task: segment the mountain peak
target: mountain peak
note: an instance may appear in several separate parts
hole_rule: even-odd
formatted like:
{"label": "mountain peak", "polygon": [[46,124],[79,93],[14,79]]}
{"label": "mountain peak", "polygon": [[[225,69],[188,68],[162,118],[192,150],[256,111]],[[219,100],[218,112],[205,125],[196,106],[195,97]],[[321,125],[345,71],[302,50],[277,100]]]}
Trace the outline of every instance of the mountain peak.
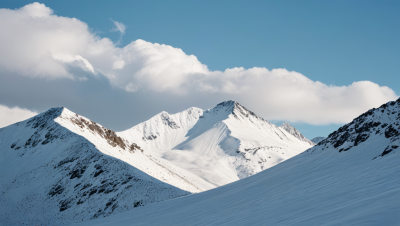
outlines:
{"label": "mountain peak", "polygon": [[225,101],[218,104],[217,104],[215,108],[225,108],[230,109],[234,110],[232,109],[236,106],[237,102],[232,100],[228,100],[230,101]]}
{"label": "mountain peak", "polygon": [[220,103],[215,107],[212,109],[210,110],[216,110],[225,109],[225,111],[230,113],[237,117],[237,115],[242,115],[246,117],[248,117],[249,114],[258,117],[256,118],[260,118],[257,116],[252,112],[247,109],[243,106],[237,102],[233,100],[229,100]]}
{"label": "mountain peak", "polygon": [[40,126],[44,126],[48,121],[51,121],[59,117],[63,112],[65,108],[63,107],[57,107],[55,108],[50,108],[50,109],[31,118],[27,120],[27,126],[32,126],[32,128],[36,128]]}
{"label": "mountain peak", "polygon": [[282,125],[278,127],[282,128],[294,128],[292,125],[287,122],[283,122],[285,123],[281,124]]}
{"label": "mountain peak", "polygon": [[218,106],[222,105],[220,106],[226,106],[231,105],[237,102],[233,100],[227,100],[229,101],[224,101],[216,105]]}
{"label": "mountain peak", "polygon": [[287,122],[285,122],[280,126],[278,127],[284,130],[300,140],[308,143],[312,145],[316,145],[311,141],[309,140],[300,133],[297,129]]}

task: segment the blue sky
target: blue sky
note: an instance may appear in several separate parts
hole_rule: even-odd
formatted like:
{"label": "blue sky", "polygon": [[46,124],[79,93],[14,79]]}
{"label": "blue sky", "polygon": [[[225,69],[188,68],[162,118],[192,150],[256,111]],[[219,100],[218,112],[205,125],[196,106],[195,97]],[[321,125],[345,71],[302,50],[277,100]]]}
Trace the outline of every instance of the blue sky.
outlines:
{"label": "blue sky", "polygon": [[[180,48],[187,54],[194,54],[203,63],[213,70],[221,70],[234,67],[251,67],[282,68],[297,71],[314,80],[318,80],[328,84],[347,85],[354,81],[367,80],[391,87],[398,93],[400,88],[393,86],[393,78],[397,72],[400,48],[400,31],[397,27],[400,23],[399,9],[400,3],[395,1],[200,1],[65,1],[42,1],[58,15],[77,18],[85,22],[100,36],[109,37],[117,42],[119,34],[110,31],[113,25],[110,18],[123,23],[128,27],[121,46],[128,44],[133,40],[142,39],[147,41],[166,44]],[[28,1],[18,4],[14,0],[11,8],[24,6]]]}
{"label": "blue sky", "polygon": [[[400,18],[399,1],[196,1],[40,1],[53,10],[54,15],[70,18],[75,18],[87,24],[91,33],[112,40],[116,46],[122,48],[138,38],[151,43],[159,43],[182,49],[185,54],[194,56],[211,71],[223,71],[228,68],[241,67],[248,69],[254,67],[264,67],[268,69],[281,68],[300,73],[313,81],[319,81],[329,86],[348,86],[357,81],[370,81],[381,86],[388,86],[397,96],[400,92],[400,76],[398,71],[400,46]],[[25,95],[3,89],[0,98],[0,103],[10,107],[17,106],[41,112],[52,106],[64,104],[72,110],[115,130],[126,129],[142,121],[163,110],[174,113],[192,106],[207,108],[213,107],[220,100],[237,98],[225,93],[215,98],[210,94],[194,95],[189,98],[177,97],[172,94],[165,95],[158,93],[134,92],[125,92],[110,84],[106,78],[90,79],[83,84],[64,80],[60,81],[49,79],[41,79],[4,75],[10,72],[2,70],[0,74],[9,87],[23,83],[40,83],[47,92],[40,94],[28,88]],[[296,119],[293,123],[306,137],[326,136],[345,122],[317,125]],[[243,98],[239,102],[264,118],[269,119],[265,110],[252,109],[251,106],[264,105],[262,101],[253,100],[247,104],[247,99]],[[72,97],[61,96],[52,98],[47,93],[59,86],[67,86],[65,92],[76,92]],[[0,8],[16,9],[31,3],[31,1],[1,1]],[[112,31],[114,24],[112,20],[122,23],[127,27],[122,37],[119,32]],[[95,104],[90,109],[83,103],[78,103],[79,95]],[[116,112],[122,112],[119,120],[107,119],[115,116]],[[141,108],[140,113],[132,107],[126,105],[134,105]],[[384,101],[375,101],[373,106],[378,107]],[[286,120],[274,119],[270,120],[278,124]],[[36,95],[31,101],[27,96]],[[102,101],[94,100],[102,95]],[[359,108],[361,114],[366,108]],[[154,100],[163,99],[160,103]],[[103,109],[113,108],[113,111]]]}

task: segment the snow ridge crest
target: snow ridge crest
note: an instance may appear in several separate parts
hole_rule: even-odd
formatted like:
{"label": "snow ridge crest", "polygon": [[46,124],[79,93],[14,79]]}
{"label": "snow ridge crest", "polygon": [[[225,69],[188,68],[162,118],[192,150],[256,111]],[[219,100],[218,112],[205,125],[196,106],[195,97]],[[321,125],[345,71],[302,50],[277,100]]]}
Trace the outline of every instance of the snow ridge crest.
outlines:
{"label": "snow ridge crest", "polygon": [[206,113],[217,113],[222,112],[226,113],[228,118],[231,114],[234,118],[241,120],[242,119],[247,119],[251,118],[254,120],[260,120],[269,124],[271,124],[266,120],[261,117],[258,116],[254,113],[246,108],[242,105],[236,101],[232,100],[228,100],[230,101],[225,101],[220,103],[215,107],[206,111]]}

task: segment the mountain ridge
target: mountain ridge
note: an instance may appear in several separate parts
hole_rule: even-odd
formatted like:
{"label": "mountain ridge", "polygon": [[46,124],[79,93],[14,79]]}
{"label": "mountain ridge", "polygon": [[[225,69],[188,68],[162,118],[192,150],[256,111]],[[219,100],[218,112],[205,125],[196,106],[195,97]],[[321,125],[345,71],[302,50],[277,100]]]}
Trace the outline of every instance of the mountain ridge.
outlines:
{"label": "mountain ridge", "polygon": [[60,225],[114,214],[145,205],[202,191],[203,190],[192,184],[201,179],[159,158],[147,155],[140,146],[125,141],[114,132],[84,117],[72,112],[65,108],[53,108],[30,119],[0,129],[0,181],[1,189],[0,200],[1,224],[9,225],[32,224],[53,224]]}
{"label": "mountain ridge", "polygon": [[[174,114],[163,113],[156,116],[127,130],[116,133],[120,136],[145,148],[157,156],[169,160],[178,166],[188,170],[216,186],[223,185],[252,175],[274,165],[311,147],[310,144],[302,141],[257,115],[235,101],[230,100],[219,103],[213,108],[206,110],[202,110],[198,108],[193,108]],[[169,118],[170,123],[160,123],[164,118]],[[209,172],[219,172],[218,177]],[[240,132],[244,130],[248,131],[246,133]],[[135,139],[142,136],[141,140]]]}
{"label": "mountain ridge", "polygon": [[2,190],[0,197],[0,208],[3,213],[0,223],[8,225],[33,224],[53,224],[62,225],[117,214],[134,208],[207,190],[248,177],[262,171],[306,150],[310,146],[250,111],[235,101],[225,101],[208,110],[193,107],[176,114],[161,112],[150,119],[124,132],[115,132],[100,125],[63,107],[53,108],[27,120],[0,129],[0,183]]}
{"label": "mountain ridge", "polygon": [[105,225],[112,224],[117,226],[128,225],[134,219],[138,224],[149,225],[167,224],[174,225],[187,225],[195,223],[197,225],[383,225],[397,225],[400,220],[400,206],[398,200],[400,200],[400,167],[399,163],[400,157],[400,97],[397,101],[389,102],[376,109],[371,109],[332,133],[324,140],[306,151],[255,175],[215,189],[192,195],[147,206],[115,216],[83,223],[76,225]]}

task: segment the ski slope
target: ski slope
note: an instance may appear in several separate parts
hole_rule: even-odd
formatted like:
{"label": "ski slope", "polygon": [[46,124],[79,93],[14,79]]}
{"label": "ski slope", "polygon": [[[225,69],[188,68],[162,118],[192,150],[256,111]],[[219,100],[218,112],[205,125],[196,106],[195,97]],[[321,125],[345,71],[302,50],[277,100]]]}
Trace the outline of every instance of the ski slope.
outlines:
{"label": "ski slope", "polygon": [[165,112],[160,113],[149,120],[122,132],[116,133],[121,137],[144,148],[153,155],[164,159],[198,176],[216,187],[256,174],[298,154],[315,145],[307,140],[301,140],[293,135],[256,115],[235,101],[225,101],[213,108],[205,111],[198,108],[190,108],[185,111],[172,115]]}
{"label": "ski slope", "polygon": [[400,128],[399,124],[400,114],[400,99],[395,102],[390,102],[377,109],[372,109],[334,132],[316,146],[275,166],[250,177],[204,192],[145,206],[113,216],[80,223],[78,225],[161,225],[400,225]]}

